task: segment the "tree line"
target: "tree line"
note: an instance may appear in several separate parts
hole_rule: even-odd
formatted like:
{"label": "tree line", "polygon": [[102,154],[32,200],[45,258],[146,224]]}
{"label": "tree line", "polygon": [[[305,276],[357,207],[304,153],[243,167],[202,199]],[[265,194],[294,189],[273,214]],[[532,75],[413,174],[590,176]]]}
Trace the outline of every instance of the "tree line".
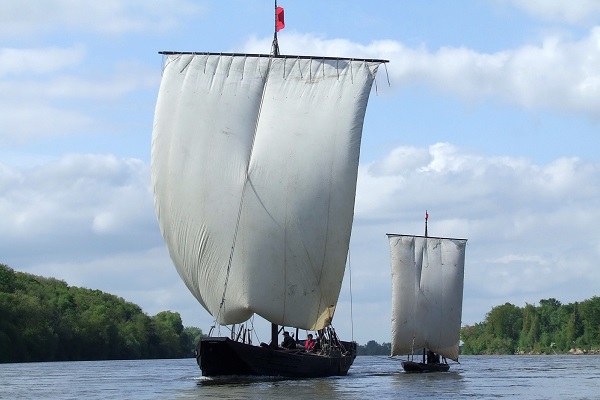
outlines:
{"label": "tree line", "polygon": [[462,354],[544,354],[565,353],[573,349],[580,349],[591,352],[597,352],[600,348],[600,297],[595,296],[587,300],[564,305],[559,301],[553,298],[541,300],[539,306],[527,304],[522,308],[509,303],[495,307],[487,314],[484,321],[471,326],[466,326],[461,329],[461,337],[463,341]]}
{"label": "tree line", "polygon": [[383,355],[390,356],[391,352],[391,343],[385,342],[381,344],[373,340],[369,340],[365,345],[357,345],[357,355]]}
{"label": "tree line", "polygon": [[193,356],[193,351],[202,334],[201,329],[194,327],[183,327],[181,318],[178,312],[163,311],[154,316],[147,316],[140,307],[121,298],[101,291],[69,286],[63,281],[14,271],[6,265],[0,263],[0,362],[59,361],[124,359],[182,358]]}
{"label": "tree line", "polygon": [[[6,265],[0,263],[0,362],[55,361],[172,358],[192,357],[196,344],[204,335],[198,327],[184,327],[179,313],[166,310],[151,317],[143,313],[140,307],[121,298],[101,291],[70,286],[63,281],[15,271]],[[600,297],[595,296],[588,300],[564,305],[554,298],[540,300],[539,306],[528,304],[522,308],[509,303],[495,307],[487,314],[484,321],[461,329],[462,354],[544,354],[563,353],[576,348],[594,352],[600,351]],[[391,343],[380,344],[372,340],[363,345],[357,345],[357,355],[390,355]]]}

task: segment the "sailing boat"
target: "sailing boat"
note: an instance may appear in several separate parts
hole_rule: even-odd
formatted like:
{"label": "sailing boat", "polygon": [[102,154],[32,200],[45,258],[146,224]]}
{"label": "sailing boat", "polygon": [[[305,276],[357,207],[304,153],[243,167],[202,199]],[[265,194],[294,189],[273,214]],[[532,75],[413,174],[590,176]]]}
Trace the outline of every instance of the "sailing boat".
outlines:
{"label": "sailing boat", "polygon": [[[203,376],[254,375],[301,377],[345,375],[356,357],[356,342],[340,341],[331,325],[340,292],[351,233],[362,128],[369,95],[378,67],[387,60],[311,56],[279,55],[276,31],[283,27],[283,10],[275,4],[275,33],[272,54],[161,52],[166,58],[155,113],[152,140],[151,169],[155,206],[160,228],[174,265],[189,290],[214,319],[217,327],[231,326],[230,336],[212,336],[202,339],[197,350],[197,359]],[[320,352],[307,352],[302,349],[283,349],[277,345],[279,332],[289,328],[296,329],[296,342],[299,346],[298,329],[318,332]],[[271,323],[271,342],[252,345],[253,318],[256,314]]]}
{"label": "sailing boat", "polygon": [[[402,362],[405,372],[425,372],[448,371],[449,367],[446,358],[458,361],[463,295],[465,251],[467,239],[458,239],[427,236],[428,213],[426,211],[425,224],[425,236],[387,234],[391,252],[392,280],[392,333],[391,356],[408,355],[408,359]],[[415,361],[415,356],[422,354],[422,362]]]}

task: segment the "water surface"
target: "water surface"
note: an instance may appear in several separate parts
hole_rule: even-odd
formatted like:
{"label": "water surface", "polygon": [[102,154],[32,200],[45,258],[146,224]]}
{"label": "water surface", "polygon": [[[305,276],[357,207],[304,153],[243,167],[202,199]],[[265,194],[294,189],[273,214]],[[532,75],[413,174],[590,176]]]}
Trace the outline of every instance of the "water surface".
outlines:
{"label": "water surface", "polygon": [[493,399],[516,398],[525,400],[538,399],[600,399],[600,356],[566,356],[462,356],[460,365],[453,363],[449,373],[407,374],[402,372],[400,360],[381,356],[359,356],[347,376],[311,379],[238,378],[232,379],[210,379],[202,377],[194,359],[38,363],[0,364],[0,399],[261,399],[393,399]]}

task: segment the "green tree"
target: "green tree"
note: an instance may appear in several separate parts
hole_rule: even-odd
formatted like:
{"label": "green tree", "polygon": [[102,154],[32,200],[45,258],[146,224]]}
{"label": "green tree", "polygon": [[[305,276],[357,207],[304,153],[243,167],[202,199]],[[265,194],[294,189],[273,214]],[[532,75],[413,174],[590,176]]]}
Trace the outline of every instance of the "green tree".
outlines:
{"label": "green tree", "polygon": [[155,358],[191,356],[195,343],[203,333],[197,328],[183,328],[180,315],[169,311],[162,312],[151,318],[142,312],[140,307],[121,298],[101,291],[68,286],[64,281],[17,272],[0,263],[0,362],[80,360]]}
{"label": "green tree", "polygon": [[512,354],[516,352],[518,345],[519,336],[522,330],[523,322],[523,315],[521,309],[509,303],[505,303],[504,305],[495,307],[487,314],[486,321],[486,335],[493,339],[489,343],[488,350],[495,354],[498,353],[503,354],[507,353]]}
{"label": "green tree", "polygon": [[600,297],[594,296],[593,298],[582,302],[580,305],[581,317],[583,321],[583,326],[582,345],[592,347],[600,345]]}
{"label": "green tree", "polygon": [[0,292],[5,293],[13,293],[15,286],[15,280],[14,271],[5,264],[0,264]]}
{"label": "green tree", "polygon": [[360,355],[391,355],[391,343],[386,343],[380,344],[373,340],[367,342],[365,346],[359,345],[357,347],[357,354]]}
{"label": "green tree", "polygon": [[531,352],[535,343],[539,340],[540,334],[540,328],[539,319],[536,307],[527,303],[522,312],[523,318],[523,323],[521,332],[519,338],[518,350],[522,352]]}
{"label": "green tree", "polygon": [[487,351],[486,335],[485,334],[486,328],[485,323],[477,323],[471,326],[467,325],[461,329],[461,338],[463,342],[461,354],[485,354]]}
{"label": "green tree", "polygon": [[175,313],[168,311],[162,311],[152,318],[152,319],[158,337],[160,350],[159,354],[159,358],[173,358],[184,357],[182,349],[181,334],[184,328],[179,313]]}
{"label": "green tree", "polygon": [[183,356],[193,355],[195,350],[198,343],[202,338],[207,336],[203,334],[202,330],[196,327],[185,327],[181,335],[182,339],[182,348]]}
{"label": "green tree", "polygon": [[577,303],[564,305],[559,301],[553,298],[540,300],[540,305],[536,306],[528,304],[522,309],[509,303],[494,308],[487,314],[484,322],[471,327],[465,327],[460,331],[464,342],[463,353],[474,354],[512,353],[515,349],[520,352],[546,353],[565,352],[574,346],[592,348],[600,348],[600,298],[596,297]]}

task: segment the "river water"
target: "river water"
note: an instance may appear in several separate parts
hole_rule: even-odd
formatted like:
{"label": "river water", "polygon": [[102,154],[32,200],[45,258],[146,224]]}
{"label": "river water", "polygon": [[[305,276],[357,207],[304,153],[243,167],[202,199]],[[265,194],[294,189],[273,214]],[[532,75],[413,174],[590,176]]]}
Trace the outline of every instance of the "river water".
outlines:
{"label": "river water", "polygon": [[583,355],[579,356],[461,356],[461,364],[452,363],[450,373],[408,374],[402,372],[400,361],[383,356],[358,356],[346,377],[292,380],[267,378],[218,380],[202,378],[194,359],[38,363],[0,364],[0,399],[253,399],[370,399],[374,400],[393,399],[493,399],[516,398],[525,400],[538,399],[600,399],[600,356]]}

